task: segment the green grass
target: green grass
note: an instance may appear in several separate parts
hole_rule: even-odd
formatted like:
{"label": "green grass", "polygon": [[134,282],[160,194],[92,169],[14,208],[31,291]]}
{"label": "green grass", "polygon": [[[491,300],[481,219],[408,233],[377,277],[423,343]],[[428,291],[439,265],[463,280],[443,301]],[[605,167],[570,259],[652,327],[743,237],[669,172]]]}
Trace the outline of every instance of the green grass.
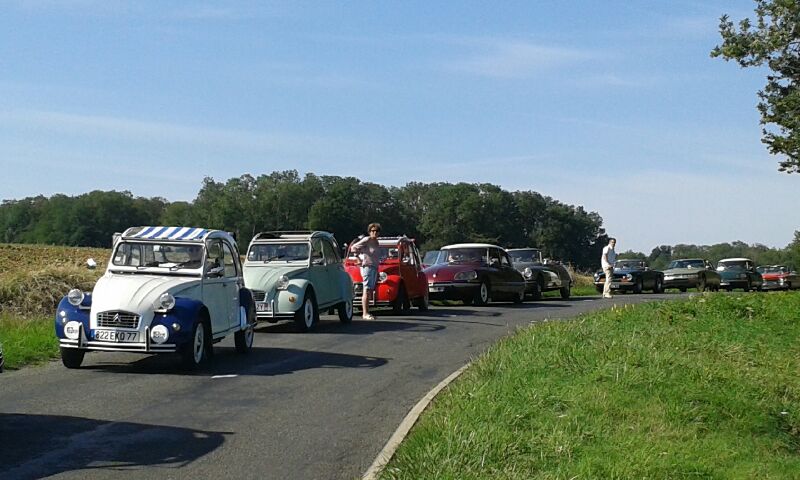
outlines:
{"label": "green grass", "polygon": [[13,369],[29,364],[39,363],[59,356],[58,345],[54,332],[53,319],[44,317],[26,318],[8,314],[0,314],[0,342],[3,346],[6,368]]}
{"label": "green grass", "polygon": [[800,292],[787,293],[707,294],[687,300],[614,308],[568,321],[539,323],[496,345],[433,402],[382,474],[383,479],[503,479],[754,478],[767,479],[800,478]]}

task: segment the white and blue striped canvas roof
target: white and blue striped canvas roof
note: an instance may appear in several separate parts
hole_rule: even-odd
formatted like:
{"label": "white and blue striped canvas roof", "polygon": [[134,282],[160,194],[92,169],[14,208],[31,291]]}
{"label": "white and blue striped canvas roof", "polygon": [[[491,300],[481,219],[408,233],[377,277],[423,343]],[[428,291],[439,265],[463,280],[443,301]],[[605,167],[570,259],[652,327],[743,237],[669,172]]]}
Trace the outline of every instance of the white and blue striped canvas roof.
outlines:
{"label": "white and blue striped canvas roof", "polygon": [[190,227],[146,226],[132,233],[126,232],[125,237],[128,238],[159,240],[202,240],[212,231],[202,228]]}

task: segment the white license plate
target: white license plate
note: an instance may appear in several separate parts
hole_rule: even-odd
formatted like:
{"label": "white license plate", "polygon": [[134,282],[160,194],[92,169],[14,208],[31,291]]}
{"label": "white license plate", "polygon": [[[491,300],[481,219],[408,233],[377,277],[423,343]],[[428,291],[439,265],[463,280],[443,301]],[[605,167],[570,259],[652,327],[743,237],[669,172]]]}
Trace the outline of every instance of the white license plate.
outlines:
{"label": "white license plate", "polygon": [[256,311],[259,312],[272,312],[271,303],[265,302],[256,302]]}
{"label": "white license plate", "polygon": [[616,283],[612,283],[611,285],[611,289],[619,289],[620,287],[620,285]]}
{"label": "white license plate", "polygon": [[94,340],[103,341],[125,343],[136,342],[138,336],[138,332],[133,332],[110,330],[94,330]]}
{"label": "white license plate", "polygon": [[429,292],[437,293],[440,292],[444,292],[445,288],[443,287],[429,287]]}

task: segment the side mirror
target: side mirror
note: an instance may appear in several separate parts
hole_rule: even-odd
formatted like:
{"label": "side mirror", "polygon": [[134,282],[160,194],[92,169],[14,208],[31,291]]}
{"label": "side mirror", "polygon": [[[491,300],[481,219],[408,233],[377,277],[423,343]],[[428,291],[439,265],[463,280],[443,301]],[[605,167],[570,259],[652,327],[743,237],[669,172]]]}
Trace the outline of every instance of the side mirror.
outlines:
{"label": "side mirror", "polygon": [[313,258],[311,263],[313,264],[311,265],[323,265],[324,263],[324,258]]}
{"label": "side mirror", "polygon": [[495,258],[491,258],[490,261],[490,265],[495,266],[499,265],[499,259]]}

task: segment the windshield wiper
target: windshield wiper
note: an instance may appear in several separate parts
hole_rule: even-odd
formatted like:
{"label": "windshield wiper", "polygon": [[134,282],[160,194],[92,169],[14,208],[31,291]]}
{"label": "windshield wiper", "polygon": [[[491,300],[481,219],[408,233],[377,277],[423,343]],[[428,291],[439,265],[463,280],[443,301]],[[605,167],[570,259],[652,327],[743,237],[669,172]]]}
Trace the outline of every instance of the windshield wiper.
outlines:
{"label": "windshield wiper", "polygon": [[262,261],[265,263],[285,257],[285,255],[281,254],[282,255],[277,255],[269,257],[266,260]]}

